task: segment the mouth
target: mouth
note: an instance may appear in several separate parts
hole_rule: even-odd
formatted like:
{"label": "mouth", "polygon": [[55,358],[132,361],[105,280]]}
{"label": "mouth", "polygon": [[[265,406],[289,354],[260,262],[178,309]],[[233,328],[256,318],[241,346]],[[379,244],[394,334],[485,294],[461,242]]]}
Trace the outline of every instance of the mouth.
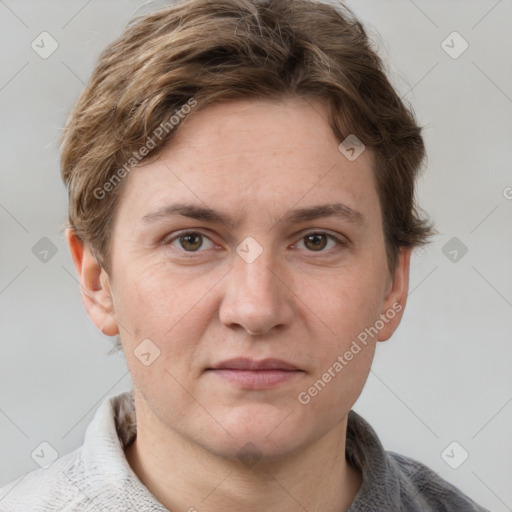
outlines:
{"label": "mouth", "polygon": [[217,364],[213,367],[207,368],[206,371],[222,379],[246,389],[268,389],[290,381],[305,374],[305,371],[286,361],[272,358],[261,360],[260,361],[247,358],[235,358]]}

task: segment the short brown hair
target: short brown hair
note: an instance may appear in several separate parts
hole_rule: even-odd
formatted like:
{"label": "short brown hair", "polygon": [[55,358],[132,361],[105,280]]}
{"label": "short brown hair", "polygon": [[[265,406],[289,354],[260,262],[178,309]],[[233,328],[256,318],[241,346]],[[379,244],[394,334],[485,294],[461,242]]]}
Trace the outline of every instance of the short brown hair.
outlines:
{"label": "short brown hair", "polygon": [[109,248],[114,217],[123,182],[117,183],[128,171],[125,164],[151,139],[154,143],[148,158],[154,158],[182,125],[168,130],[161,139],[151,136],[192,98],[197,105],[191,115],[213,103],[246,98],[280,98],[287,94],[325,100],[329,114],[329,124],[340,142],[353,133],[370,149],[374,159],[374,174],[382,212],[388,264],[392,272],[396,267],[400,247],[412,247],[425,243],[434,230],[421,216],[414,199],[415,181],[425,156],[425,146],[411,108],[406,107],[386,77],[382,61],[372,47],[364,27],[349,8],[340,3],[336,6],[314,0],[186,0],[131,21],[119,38],[104,50],[87,86],[78,99],[67,121],[62,138],[61,167],[62,177],[69,190],[69,225],[92,250],[107,271],[110,267]]}

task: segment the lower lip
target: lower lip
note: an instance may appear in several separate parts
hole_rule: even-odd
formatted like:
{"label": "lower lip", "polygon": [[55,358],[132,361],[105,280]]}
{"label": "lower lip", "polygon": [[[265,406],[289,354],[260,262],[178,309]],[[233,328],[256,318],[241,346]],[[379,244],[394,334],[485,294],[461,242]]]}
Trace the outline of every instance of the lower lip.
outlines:
{"label": "lower lip", "polygon": [[209,371],[222,378],[247,388],[254,389],[264,389],[273,387],[291,380],[304,373],[302,370],[283,370],[277,369],[255,370],[220,369],[210,369]]}

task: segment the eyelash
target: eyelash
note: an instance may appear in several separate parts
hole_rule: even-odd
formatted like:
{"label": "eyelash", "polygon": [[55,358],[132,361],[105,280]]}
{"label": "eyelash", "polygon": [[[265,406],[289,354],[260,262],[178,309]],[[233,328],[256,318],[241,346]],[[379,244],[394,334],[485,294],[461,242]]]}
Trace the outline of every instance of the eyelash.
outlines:
{"label": "eyelash", "polygon": [[[336,254],[340,251],[348,246],[348,242],[341,238],[335,236],[330,233],[323,231],[311,231],[304,234],[300,237],[300,241],[311,235],[323,235],[337,243],[336,247],[330,250],[312,251],[306,251],[313,254],[316,253],[324,255]],[[189,234],[198,234],[214,243],[208,236],[199,230],[189,230],[180,232],[170,239],[166,239],[161,243],[165,246],[170,246],[175,241]],[[184,249],[174,249],[177,250],[181,253],[187,254],[190,258],[200,257],[200,253],[206,251],[198,249],[197,251],[187,251]]]}

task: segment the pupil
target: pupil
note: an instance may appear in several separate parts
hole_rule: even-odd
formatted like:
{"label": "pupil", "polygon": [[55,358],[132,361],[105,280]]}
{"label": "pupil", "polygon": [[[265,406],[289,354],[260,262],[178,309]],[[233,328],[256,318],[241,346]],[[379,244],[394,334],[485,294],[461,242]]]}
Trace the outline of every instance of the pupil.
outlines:
{"label": "pupil", "polygon": [[[313,248],[318,249],[320,246],[320,250],[321,249],[325,247],[325,236],[321,234],[314,234],[306,236],[309,242],[313,242]],[[322,238],[324,243],[322,244],[320,240],[318,239]],[[318,241],[319,242],[321,243],[319,245]]]}
{"label": "pupil", "polygon": [[[185,247],[183,248],[187,248],[186,245],[189,245],[189,249],[195,250],[201,246],[201,235],[198,233],[193,233],[183,236],[182,238],[185,242]],[[190,247],[190,245],[194,246],[195,247]],[[196,240],[194,244],[194,239]]]}

